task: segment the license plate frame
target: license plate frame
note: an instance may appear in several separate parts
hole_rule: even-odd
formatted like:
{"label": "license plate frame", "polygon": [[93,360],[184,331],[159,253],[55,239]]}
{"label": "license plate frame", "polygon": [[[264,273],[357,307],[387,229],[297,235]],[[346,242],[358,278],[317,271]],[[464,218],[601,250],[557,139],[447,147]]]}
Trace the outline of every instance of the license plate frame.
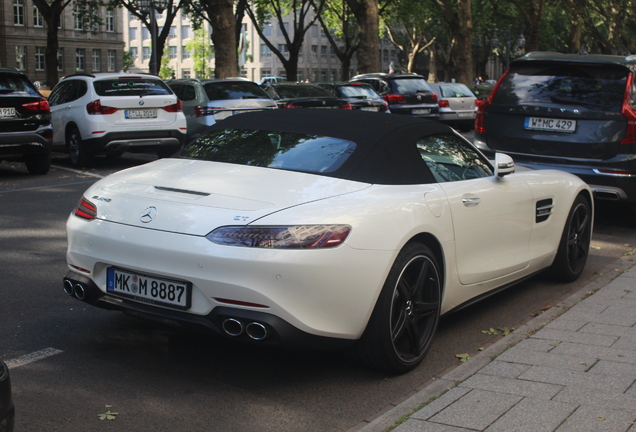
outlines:
{"label": "license plate frame", "polygon": [[431,109],[423,109],[419,108],[421,109],[412,109],[412,114],[415,115],[426,115],[430,114]]}
{"label": "license plate frame", "polygon": [[360,110],[362,111],[377,112],[379,111],[379,107],[375,106],[368,106],[364,107],[361,107]]}
{"label": "license plate frame", "polygon": [[524,128],[527,130],[534,130],[550,132],[567,133],[575,133],[577,126],[577,120],[569,119],[548,118],[540,117],[526,117],[524,121]]}
{"label": "license plate frame", "polygon": [[0,118],[14,118],[18,116],[14,107],[4,107],[0,108]]}
{"label": "license plate frame", "polygon": [[125,110],[124,113],[126,119],[136,120],[139,119],[153,119],[157,118],[157,109],[136,109],[134,110]]}
{"label": "license plate frame", "polygon": [[[187,310],[191,308],[192,294],[192,283],[184,281],[150,275],[110,266],[107,270],[107,278],[106,289],[109,294],[134,300],[138,302],[153,305],[157,305],[179,310]],[[171,294],[174,299],[171,299]]]}

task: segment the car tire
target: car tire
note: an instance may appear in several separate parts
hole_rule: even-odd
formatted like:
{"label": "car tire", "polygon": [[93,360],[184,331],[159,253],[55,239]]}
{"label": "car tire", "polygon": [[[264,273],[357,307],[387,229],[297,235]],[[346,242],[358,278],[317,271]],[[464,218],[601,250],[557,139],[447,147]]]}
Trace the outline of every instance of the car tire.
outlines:
{"label": "car tire", "polygon": [[421,362],[429,348],[437,328],[440,314],[442,286],[439,266],[433,253],[429,248],[419,243],[410,243],[400,252],[389,273],[363,336],[353,348],[358,358],[371,367],[394,373],[405,373],[411,371]]}
{"label": "car tire", "polygon": [[90,167],[92,160],[92,155],[89,155],[82,140],[81,135],[78,129],[74,127],[69,133],[67,137],[67,150],[69,154],[71,165],[76,168],[83,167]]}
{"label": "car tire", "polygon": [[51,165],[51,156],[50,152],[45,154],[31,155],[25,157],[25,164],[28,171],[31,175],[43,175],[47,173],[50,169]]}
{"label": "car tire", "polygon": [[579,195],[574,202],[568,215],[555,259],[550,269],[551,277],[555,280],[565,282],[571,282],[577,279],[582,272],[588,257],[591,239],[592,221],[592,212],[590,202],[584,196]]}

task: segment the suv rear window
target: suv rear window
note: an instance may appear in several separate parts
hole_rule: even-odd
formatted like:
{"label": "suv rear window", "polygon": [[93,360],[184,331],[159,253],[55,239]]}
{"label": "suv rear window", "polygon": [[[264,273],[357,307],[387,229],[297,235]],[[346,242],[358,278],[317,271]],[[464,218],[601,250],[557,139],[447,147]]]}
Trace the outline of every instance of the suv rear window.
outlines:
{"label": "suv rear window", "polygon": [[627,68],[611,65],[597,65],[596,64],[560,63],[537,63],[513,65],[509,73],[502,82],[493,99],[493,104],[512,105],[530,104],[567,105],[579,106],[589,110],[616,112],[621,111],[628,72]]}
{"label": "suv rear window", "polygon": [[138,78],[134,79],[129,78],[125,79],[109,79],[97,80],[92,83],[98,96],[138,96],[161,95],[168,95],[173,94],[167,85],[162,81],[150,79]]}
{"label": "suv rear window", "polygon": [[210,100],[225,100],[248,99],[260,98],[271,99],[257,84],[246,82],[215,82],[205,83],[203,87],[207,95]]}
{"label": "suv rear window", "polygon": [[21,75],[10,73],[0,73],[0,95],[21,96],[32,96],[39,97],[40,95],[35,89],[30,86],[26,79],[24,79]]}
{"label": "suv rear window", "polygon": [[320,97],[332,97],[332,95],[326,90],[321,87],[313,85],[298,85],[292,84],[290,85],[277,85],[273,87],[280,98],[285,99],[289,98]]}
{"label": "suv rear window", "polygon": [[394,91],[399,94],[411,93],[424,92],[433,92],[427,82],[423,79],[406,79],[395,79],[390,81],[393,83]]}
{"label": "suv rear window", "polygon": [[188,145],[181,153],[181,157],[193,159],[282,169],[313,173],[326,173],[335,171],[344,163],[356,148],[356,144],[350,141],[329,137],[296,133],[256,130],[246,130],[226,129],[213,132],[203,136]]}
{"label": "suv rear window", "polygon": [[379,98],[379,97],[372,88],[371,86],[367,85],[344,85],[339,87],[340,91],[347,97],[356,98]]}

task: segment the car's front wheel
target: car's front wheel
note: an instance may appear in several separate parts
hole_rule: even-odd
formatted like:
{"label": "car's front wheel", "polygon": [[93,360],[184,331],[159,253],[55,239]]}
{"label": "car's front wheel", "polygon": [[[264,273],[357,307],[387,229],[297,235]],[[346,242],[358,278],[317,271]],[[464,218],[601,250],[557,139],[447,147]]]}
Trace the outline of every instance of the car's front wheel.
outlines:
{"label": "car's front wheel", "polygon": [[569,213],[563,232],[555,259],[551,267],[551,275],[554,279],[565,282],[570,282],[576,280],[581,274],[586,263],[589,252],[591,238],[592,222],[592,212],[590,203],[584,196],[579,195],[574,202]]}
{"label": "car's front wheel", "polygon": [[87,151],[82,141],[80,133],[78,129],[74,128],[69,132],[67,139],[67,148],[72,166],[77,168],[80,167],[89,167],[92,161],[92,157]]}
{"label": "car's front wheel", "polygon": [[41,175],[45,174],[50,170],[51,164],[51,156],[50,152],[45,154],[41,154],[33,155],[26,156],[25,160],[25,164],[27,169],[30,174],[35,175]]}
{"label": "car's front wheel", "polygon": [[438,324],[440,313],[442,286],[439,266],[433,252],[427,247],[418,243],[410,243],[400,252],[390,271],[363,336],[354,348],[358,356],[366,363],[372,367],[396,373],[405,373],[415,368],[424,357],[430,346]]}

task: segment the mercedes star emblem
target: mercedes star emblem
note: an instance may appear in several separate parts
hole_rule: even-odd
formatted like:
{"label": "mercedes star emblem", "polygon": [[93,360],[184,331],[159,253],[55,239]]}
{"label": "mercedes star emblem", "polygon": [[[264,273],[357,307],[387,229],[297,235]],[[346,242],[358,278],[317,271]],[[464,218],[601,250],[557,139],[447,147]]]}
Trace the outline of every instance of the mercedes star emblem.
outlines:
{"label": "mercedes star emblem", "polygon": [[140,221],[143,223],[148,223],[152,221],[156,217],[157,213],[157,211],[156,207],[152,206],[145,209],[140,217]]}

